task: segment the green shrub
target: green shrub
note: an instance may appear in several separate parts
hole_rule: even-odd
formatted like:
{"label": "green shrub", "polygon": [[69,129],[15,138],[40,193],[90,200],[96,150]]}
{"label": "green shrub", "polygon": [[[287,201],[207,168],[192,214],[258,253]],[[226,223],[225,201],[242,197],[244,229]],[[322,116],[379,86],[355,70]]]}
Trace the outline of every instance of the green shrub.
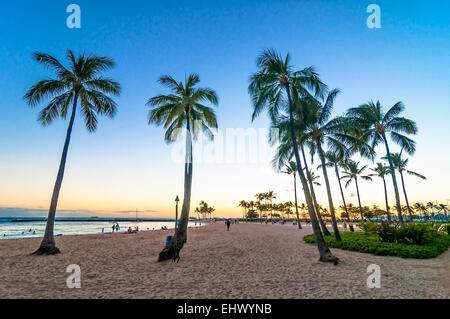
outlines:
{"label": "green shrub", "polygon": [[376,233],[378,229],[379,225],[378,223],[369,221],[367,222],[361,222],[358,226],[361,230],[367,233]]}
{"label": "green shrub", "polygon": [[[360,232],[341,232],[342,242],[337,242],[333,236],[326,236],[325,240],[328,246],[332,248],[338,248],[346,250],[355,251],[383,256],[395,256],[405,258],[427,259],[436,257],[446,251],[450,246],[450,236],[445,234],[435,234],[432,239],[423,239],[421,245],[408,243],[390,242],[383,242],[379,236],[375,234]],[[314,235],[309,235],[302,238],[306,243],[313,244],[315,243]],[[413,236],[409,232],[405,238],[409,238],[407,241],[416,236],[416,232],[412,231]]]}
{"label": "green shrub", "polygon": [[395,242],[397,238],[397,234],[398,226],[397,224],[391,224],[387,222],[381,222],[378,226],[376,232],[383,242],[391,243]]}

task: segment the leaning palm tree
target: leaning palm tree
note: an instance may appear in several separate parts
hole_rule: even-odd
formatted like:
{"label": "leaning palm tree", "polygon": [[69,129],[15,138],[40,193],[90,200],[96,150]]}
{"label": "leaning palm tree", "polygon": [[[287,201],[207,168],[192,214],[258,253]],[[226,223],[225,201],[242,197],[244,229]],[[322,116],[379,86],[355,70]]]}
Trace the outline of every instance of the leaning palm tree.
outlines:
{"label": "leaning palm tree", "polygon": [[[412,218],[412,212],[408,199],[405,186],[404,177],[403,173],[405,172],[410,175],[415,176],[424,180],[426,180],[426,177],[416,172],[411,171],[406,169],[409,159],[403,159],[402,156],[402,152],[398,153],[395,153],[391,154],[391,158],[394,168],[397,169],[400,174],[401,177],[402,187],[404,193],[407,209],[408,215],[409,213],[410,218]],[[387,157],[383,157],[383,159],[387,160]]]}
{"label": "leaning palm tree", "polygon": [[170,89],[172,93],[165,95],[159,95],[150,99],[147,104],[151,108],[149,114],[149,124],[154,124],[158,126],[163,125],[166,130],[165,139],[166,143],[172,143],[179,137],[183,128],[185,128],[186,134],[186,150],[184,184],[184,196],[179,225],[170,243],[160,252],[158,261],[162,261],[170,259],[179,260],[179,253],[183,247],[187,240],[187,233],[190,205],[193,171],[192,138],[196,139],[201,131],[207,137],[212,140],[214,137],[212,130],[218,129],[215,111],[210,107],[202,103],[208,102],[215,106],[218,106],[218,98],[216,92],[209,88],[197,88],[196,86],[200,81],[199,74],[191,74],[185,80],[185,82],[178,82],[173,78],[169,76],[160,76],[159,83]]}
{"label": "leaning palm tree", "polygon": [[371,181],[372,179],[370,176],[366,175],[362,175],[363,171],[367,168],[367,165],[362,166],[364,167],[359,167],[359,162],[356,162],[352,160],[347,160],[347,161],[344,166],[344,170],[343,175],[340,179],[346,179],[347,181],[345,185],[346,189],[354,179],[355,182],[359,206],[360,213],[362,221],[364,218],[363,209],[361,204],[359,188],[358,181],[358,177],[360,177],[364,180]]}
{"label": "leaning palm tree", "polygon": [[[305,103],[301,103],[297,98],[296,103],[295,122],[294,120],[296,139],[298,142],[306,172],[306,180],[307,180],[314,208],[320,227],[324,236],[331,236],[331,234],[327,228],[322,218],[316,196],[314,184],[310,175],[311,171],[308,164],[304,147],[305,139],[304,130],[306,126],[305,123],[308,119],[308,114],[302,114],[310,111],[301,109],[305,107]],[[284,116],[279,116],[272,124],[274,129],[270,131],[269,140],[272,144],[278,144],[277,152],[272,161],[273,166],[279,169],[283,166],[285,161],[290,161],[294,156],[294,151],[292,146],[292,142],[290,130],[290,121],[288,117]]]}
{"label": "leaning palm tree", "polygon": [[82,54],[76,57],[72,51],[68,49],[66,57],[69,63],[69,67],[65,66],[53,56],[43,53],[34,53],[33,57],[36,61],[53,70],[57,78],[40,81],[31,87],[24,97],[27,103],[33,108],[48,98],[52,98],[48,105],[41,110],[38,121],[44,126],[48,126],[56,119],[60,117],[64,119],[71,113],[58,173],[51,200],[44,237],[39,248],[34,254],[56,254],[61,251],[56,247],[54,237],[54,225],[59,195],[63,179],[70,140],[79,101],[81,115],[88,131],[92,133],[96,131],[98,122],[97,115],[105,115],[112,119],[116,113],[117,107],[116,102],[108,96],[110,94],[116,96],[120,95],[121,88],[119,83],[103,77],[101,73],[114,67],[115,63],[111,58]]}
{"label": "leaning palm tree", "polygon": [[361,141],[370,143],[372,150],[380,143],[384,143],[391,173],[395,193],[396,205],[399,221],[402,227],[404,223],[401,209],[400,198],[396,179],[394,166],[392,160],[387,135],[389,133],[391,140],[402,147],[410,155],[415,152],[415,142],[403,134],[417,134],[418,130],[415,121],[398,116],[405,108],[402,102],[398,102],[385,113],[379,101],[375,103],[371,102],[367,103],[355,108],[352,108],[347,111],[347,118],[350,126],[359,128],[361,132]]}
{"label": "leaning palm tree", "polygon": [[387,188],[386,184],[385,177],[390,174],[390,168],[381,163],[377,163],[375,168],[371,168],[371,170],[375,173],[368,175],[371,176],[375,176],[381,178],[384,186],[385,200],[387,217],[389,222],[391,221],[391,217],[390,214],[388,201]]}
{"label": "leaning palm tree", "polygon": [[301,223],[300,221],[298,208],[297,191],[297,183],[296,181],[297,167],[294,161],[289,161],[285,166],[285,170],[281,172],[287,175],[293,175],[294,185],[294,191],[295,205],[296,213],[298,228],[302,229]]}
{"label": "leaning palm tree", "polygon": [[[291,140],[299,176],[302,184],[306,200],[314,234],[319,252],[321,261],[330,261],[338,264],[338,259],[330,251],[320,231],[307,181],[301,164],[297,139],[294,126],[294,112],[293,97],[300,96],[311,96],[310,90],[314,90],[315,95],[324,91],[324,85],[320,80],[313,68],[308,68],[298,71],[294,71],[290,61],[289,53],[284,60],[278,53],[273,50],[265,50],[258,58],[256,63],[258,68],[257,72],[251,76],[249,87],[249,91],[254,109],[253,120],[266,109],[271,119],[275,120],[281,112],[289,113]],[[286,111],[286,104],[288,107]]]}
{"label": "leaning palm tree", "polygon": [[326,187],[328,200],[334,233],[337,241],[342,241],[339,233],[330,185],[328,176],[324,146],[326,144],[331,152],[344,154],[347,150],[343,142],[344,141],[349,144],[354,144],[355,138],[350,135],[345,133],[340,120],[330,119],[336,96],[340,93],[340,89],[335,89],[329,92],[323,104],[315,99],[306,99],[305,103],[310,103],[314,115],[312,120],[307,127],[304,137],[308,144],[313,156],[316,152],[319,157]]}

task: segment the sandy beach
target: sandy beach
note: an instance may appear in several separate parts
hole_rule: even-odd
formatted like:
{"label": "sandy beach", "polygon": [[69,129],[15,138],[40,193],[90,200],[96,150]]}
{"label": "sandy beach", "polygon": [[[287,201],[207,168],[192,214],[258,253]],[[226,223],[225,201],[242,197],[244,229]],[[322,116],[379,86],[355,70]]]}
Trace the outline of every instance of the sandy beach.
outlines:
{"label": "sandy beach", "polygon": [[[16,239],[0,241],[0,298],[311,298],[450,298],[450,251],[432,260],[410,260],[393,257],[384,257],[333,249],[333,253],[342,260],[338,266],[319,262],[316,246],[303,243],[302,236],[311,233],[310,227],[300,231],[293,225],[264,225],[243,223],[231,226],[229,233],[223,223],[217,223],[198,229],[189,229],[188,242],[182,251],[179,265],[171,262],[156,263],[158,253],[171,231],[150,231],[133,235],[117,234],[70,236],[60,237],[56,239],[62,254],[47,257],[30,255],[39,245],[41,239]],[[67,274],[66,267],[71,264],[78,264],[81,268],[81,289],[69,289],[66,284]],[[368,267],[371,263],[381,266],[381,289],[369,289],[366,284]]]}

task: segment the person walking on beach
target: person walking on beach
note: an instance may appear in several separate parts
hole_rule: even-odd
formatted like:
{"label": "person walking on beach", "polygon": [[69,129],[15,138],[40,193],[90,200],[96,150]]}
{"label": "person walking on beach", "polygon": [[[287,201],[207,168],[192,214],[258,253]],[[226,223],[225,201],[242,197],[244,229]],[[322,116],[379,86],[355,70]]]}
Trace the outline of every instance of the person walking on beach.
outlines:
{"label": "person walking on beach", "polygon": [[114,234],[115,230],[115,226],[116,227],[114,223],[112,227],[112,231]]}
{"label": "person walking on beach", "polygon": [[228,231],[229,231],[231,223],[231,222],[228,218],[226,222],[227,230]]}
{"label": "person walking on beach", "polygon": [[116,231],[119,231],[120,229],[120,227],[118,223],[116,225]]}

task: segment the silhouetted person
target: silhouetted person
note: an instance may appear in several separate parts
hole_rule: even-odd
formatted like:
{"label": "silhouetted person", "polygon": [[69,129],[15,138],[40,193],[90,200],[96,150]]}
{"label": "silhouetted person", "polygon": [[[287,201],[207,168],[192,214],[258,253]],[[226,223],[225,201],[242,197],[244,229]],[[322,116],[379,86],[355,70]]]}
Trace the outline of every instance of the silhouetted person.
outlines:
{"label": "silhouetted person", "polygon": [[230,220],[228,220],[226,221],[227,231],[229,231],[231,223]]}

